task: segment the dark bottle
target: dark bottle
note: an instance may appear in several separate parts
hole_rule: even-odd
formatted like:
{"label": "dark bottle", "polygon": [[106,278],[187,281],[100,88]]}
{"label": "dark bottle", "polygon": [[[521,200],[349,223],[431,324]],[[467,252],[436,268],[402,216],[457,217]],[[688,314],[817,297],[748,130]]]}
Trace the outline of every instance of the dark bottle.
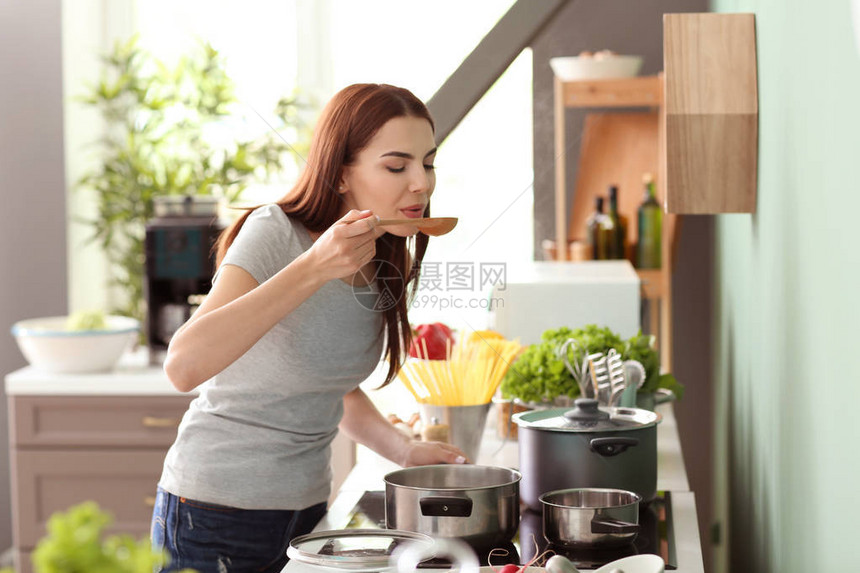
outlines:
{"label": "dark bottle", "polygon": [[595,197],[595,212],[587,219],[587,238],[590,249],[592,259],[597,260],[603,260],[609,258],[609,248],[612,234],[611,223],[608,217],[604,212],[604,197]]}
{"label": "dark bottle", "polygon": [[609,259],[622,259],[626,258],[625,252],[627,229],[627,222],[626,218],[620,215],[618,209],[618,187],[614,185],[609,187],[609,210],[608,217],[611,223],[612,231],[607,249]]}
{"label": "dark bottle", "polygon": [[588,244],[590,248],[591,258],[597,261],[600,257],[599,254],[600,234],[599,236],[600,221],[605,215],[603,212],[603,205],[604,201],[602,197],[595,197],[595,210],[588,218],[586,222],[586,232]]}
{"label": "dark bottle", "polygon": [[637,264],[638,268],[647,269],[658,269],[661,265],[662,210],[656,198],[655,186],[652,174],[647,173],[642,177],[645,188],[644,200],[638,209],[638,225]]}

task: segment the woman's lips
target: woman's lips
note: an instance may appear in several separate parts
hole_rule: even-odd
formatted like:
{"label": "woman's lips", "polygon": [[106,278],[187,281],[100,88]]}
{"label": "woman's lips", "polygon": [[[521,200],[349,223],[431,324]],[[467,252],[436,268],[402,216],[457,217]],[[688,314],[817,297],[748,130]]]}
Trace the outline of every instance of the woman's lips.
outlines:
{"label": "woman's lips", "polygon": [[421,218],[425,207],[416,207],[414,208],[408,208],[399,210],[408,218]]}

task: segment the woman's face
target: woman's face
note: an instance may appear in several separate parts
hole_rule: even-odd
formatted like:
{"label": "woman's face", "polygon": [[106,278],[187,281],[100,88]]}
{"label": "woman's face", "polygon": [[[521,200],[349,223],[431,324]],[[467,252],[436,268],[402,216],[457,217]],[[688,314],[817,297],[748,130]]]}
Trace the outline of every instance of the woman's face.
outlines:
{"label": "woman's face", "polygon": [[[426,119],[413,117],[398,117],[390,120],[381,127],[365,148],[358,153],[353,164],[344,167],[344,173],[339,190],[344,199],[345,207],[343,214],[350,209],[369,210],[381,218],[413,218],[422,217],[435,187],[434,163],[436,147],[430,123]],[[417,228],[411,224],[386,227],[387,232],[404,237],[417,234]]]}

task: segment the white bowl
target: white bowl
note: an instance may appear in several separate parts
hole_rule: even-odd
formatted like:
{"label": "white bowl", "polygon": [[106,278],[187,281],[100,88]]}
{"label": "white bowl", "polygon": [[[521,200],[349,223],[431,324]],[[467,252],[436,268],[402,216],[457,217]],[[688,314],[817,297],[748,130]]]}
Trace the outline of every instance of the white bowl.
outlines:
{"label": "white bowl", "polygon": [[558,78],[564,81],[634,77],[638,74],[643,60],[642,56],[624,55],[611,55],[602,57],[585,57],[579,56],[550,58],[550,65]]}
{"label": "white bowl", "polygon": [[112,315],[105,317],[107,325],[106,329],[73,331],[66,330],[67,316],[37,318],[20,321],[12,326],[11,330],[22,353],[31,365],[38,370],[54,373],[81,373],[104,372],[112,370],[123,353],[137,336],[140,329],[140,322],[128,317]]}
{"label": "white bowl", "polygon": [[595,573],[612,573],[616,571],[622,571],[625,573],[664,573],[665,569],[665,565],[663,559],[657,555],[649,554],[640,554],[631,556],[614,561],[599,568]]}

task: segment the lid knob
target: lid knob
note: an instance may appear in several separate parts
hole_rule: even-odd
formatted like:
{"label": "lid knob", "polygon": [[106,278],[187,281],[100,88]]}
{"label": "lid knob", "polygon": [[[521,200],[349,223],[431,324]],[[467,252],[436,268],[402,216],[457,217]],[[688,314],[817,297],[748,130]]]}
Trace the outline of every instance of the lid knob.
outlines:
{"label": "lid knob", "polygon": [[563,416],[568,420],[580,422],[595,422],[603,420],[607,420],[611,417],[607,412],[600,410],[598,406],[599,404],[598,399],[580,398],[575,400],[575,407],[563,413]]}

